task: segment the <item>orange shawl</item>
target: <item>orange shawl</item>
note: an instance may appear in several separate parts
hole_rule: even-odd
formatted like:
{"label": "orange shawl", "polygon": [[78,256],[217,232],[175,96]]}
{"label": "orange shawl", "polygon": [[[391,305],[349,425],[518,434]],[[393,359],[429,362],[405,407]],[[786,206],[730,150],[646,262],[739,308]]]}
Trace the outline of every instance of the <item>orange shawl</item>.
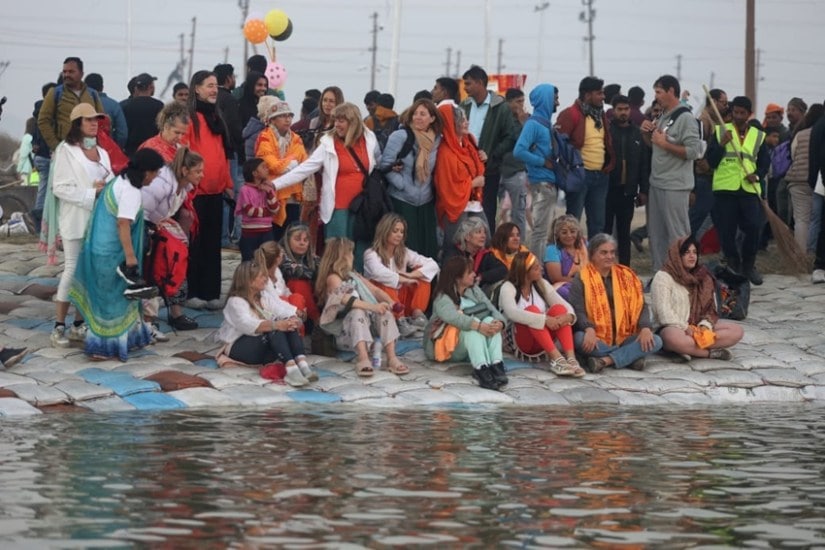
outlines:
{"label": "orange shawl", "polygon": [[[262,158],[268,166],[272,178],[283,175],[291,161],[295,160],[300,164],[308,158],[301,138],[295,133],[291,131],[291,140],[285,155],[281,156],[278,138],[270,126],[261,131],[256,142],[255,151],[256,157]],[[277,226],[282,226],[286,220],[287,211],[286,206],[287,199],[294,196],[299,202],[302,198],[302,184],[299,183],[278,191],[277,195],[280,206],[273,216],[273,221]]]}
{"label": "orange shawl", "polygon": [[[630,268],[617,264],[611,267],[611,275],[613,290],[614,311],[611,311],[603,279],[593,264],[589,264],[580,271],[584,289],[584,299],[587,316],[594,326],[598,338],[610,346],[619,345],[626,339],[637,332],[639,319],[644,305],[642,283]],[[615,320],[615,340],[614,337],[614,318]]]}
{"label": "orange shawl", "polygon": [[438,150],[434,174],[434,186],[436,198],[436,211],[438,222],[443,223],[444,216],[451,222],[456,222],[464,210],[470,200],[482,200],[481,188],[471,188],[472,180],[476,177],[484,174],[485,168],[478,155],[478,149],[471,134],[465,137],[463,143],[459,143],[455,127],[452,104],[444,104],[438,109],[444,123],[443,138]]}
{"label": "orange shawl", "polygon": [[[525,245],[520,245],[518,250],[511,255],[492,247],[488,250],[503,264],[507,267],[508,271],[510,270],[513,260],[516,254],[524,252],[529,254],[529,250]],[[528,267],[532,265],[532,262],[528,260]]]}

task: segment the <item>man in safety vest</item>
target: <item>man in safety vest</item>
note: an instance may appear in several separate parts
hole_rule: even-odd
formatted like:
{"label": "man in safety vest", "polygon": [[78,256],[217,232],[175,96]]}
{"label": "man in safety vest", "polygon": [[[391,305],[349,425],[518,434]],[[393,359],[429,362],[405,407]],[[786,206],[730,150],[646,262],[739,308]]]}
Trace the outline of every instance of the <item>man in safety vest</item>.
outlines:
{"label": "man in safety vest", "polygon": [[[748,97],[738,96],[730,103],[733,121],[722,126],[716,125],[710,140],[706,158],[714,171],[712,188],[714,197],[712,220],[716,227],[726,264],[731,270],[743,274],[755,285],[762,285],[762,276],[756,271],[755,262],[759,241],[760,230],[764,223],[761,201],[763,190],[761,182],[768,172],[770,161],[768,149],[765,143],[765,132],[756,124],[749,123],[752,113],[752,102]],[[741,253],[737,246],[737,229],[742,231]]]}

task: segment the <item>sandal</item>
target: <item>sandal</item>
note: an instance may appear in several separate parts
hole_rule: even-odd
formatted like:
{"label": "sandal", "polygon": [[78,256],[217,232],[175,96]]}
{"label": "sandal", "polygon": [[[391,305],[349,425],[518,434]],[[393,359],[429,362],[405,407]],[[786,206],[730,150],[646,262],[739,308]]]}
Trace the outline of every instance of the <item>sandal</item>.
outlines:
{"label": "sandal", "polygon": [[398,375],[402,375],[409,374],[410,371],[408,367],[401,362],[398,358],[396,358],[389,362],[388,369],[391,373]]}
{"label": "sandal", "polygon": [[572,368],[573,372],[572,377],[579,378],[586,376],[586,372],[581,366],[574,355],[573,357],[569,357],[565,358],[567,363]]}
{"label": "sandal", "polygon": [[370,360],[366,360],[364,361],[360,361],[356,363],[355,368],[356,372],[359,377],[371,377],[375,373]]}
{"label": "sandal", "polygon": [[550,360],[549,369],[552,373],[558,376],[576,376],[576,368],[570,365],[564,357],[559,358]]}

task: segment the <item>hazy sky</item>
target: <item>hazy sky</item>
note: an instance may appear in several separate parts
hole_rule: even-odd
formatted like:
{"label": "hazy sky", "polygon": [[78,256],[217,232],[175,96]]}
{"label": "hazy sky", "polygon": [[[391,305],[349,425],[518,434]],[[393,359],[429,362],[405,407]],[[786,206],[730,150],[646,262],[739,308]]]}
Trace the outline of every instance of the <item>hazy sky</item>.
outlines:
{"label": "hazy sky", "polygon": [[[80,56],[88,72],[102,73],[107,94],[117,99],[125,98],[128,78],[143,71],[158,76],[158,94],[180,58],[180,33],[188,51],[193,16],[197,17],[193,69],[210,68],[224,60],[224,47],[241,80],[244,62],[240,11],[237,0],[131,0],[131,63],[128,51],[129,0],[39,0],[4,2],[0,26],[0,62],[11,62],[0,77],[0,95],[8,96],[0,131],[19,135],[44,82],[56,79],[65,56]],[[677,55],[681,55],[682,86],[700,97],[702,82],[724,88],[731,97],[743,92],[745,0],[594,0],[595,74],[608,82],[622,83],[624,92],[637,83],[647,91],[646,104],[652,99],[652,83],[660,74],[677,72]],[[370,84],[372,12],[379,14],[377,89],[388,91],[393,0],[289,0],[274,2],[250,0],[250,12],[262,14],[273,8],[283,9],[293,21],[294,31],[290,40],[278,44],[278,61],[287,67],[286,97],[297,110],[305,89],[339,85],[348,99],[363,108],[361,101]],[[575,98],[579,80],[588,72],[586,25],[578,20],[583,0],[551,0],[544,16],[544,37],[539,39],[541,17],[534,8],[544,0],[491,0],[489,74],[496,71],[498,40],[503,39],[503,72],[526,73],[528,92],[538,81],[550,82],[560,87],[562,107]],[[786,104],[791,96],[800,96],[810,104],[825,100],[825,31],[825,0],[757,0],[756,45],[761,50],[757,104],[760,114],[767,102]],[[471,63],[484,64],[485,0],[403,0],[396,106],[399,111],[409,104],[416,90],[431,88],[436,77],[444,75],[447,47],[453,50],[451,71],[455,71],[456,51],[461,50],[460,75]],[[536,75],[541,44],[542,75]]]}

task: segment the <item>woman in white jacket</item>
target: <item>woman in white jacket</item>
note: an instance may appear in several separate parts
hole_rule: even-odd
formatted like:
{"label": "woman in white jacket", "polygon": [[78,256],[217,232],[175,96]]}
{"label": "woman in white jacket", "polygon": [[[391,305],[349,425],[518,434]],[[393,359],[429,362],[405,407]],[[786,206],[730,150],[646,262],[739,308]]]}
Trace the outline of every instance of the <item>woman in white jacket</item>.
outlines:
{"label": "woman in white jacket", "polygon": [[[340,237],[354,240],[354,218],[349,211],[349,207],[354,198],[362,192],[365,176],[355,159],[355,155],[368,173],[374,169],[380,157],[380,150],[375,134],[364,126],[358,107],[351,103],[343,103],[332,110],[333,129],[322,136],[318,146],[308,159],[292,170],[272,181],[277,191],[301,182],[322,169],[322,184],[319,193],[319,209],[321,221],[324,225],[325,239]],[[356,242],[356,268],[360,268],[367,243]]]}
{"label": "woman in white jacket", "polygon": [[[54,347],[68,347],[71,341],[85,341],[86,327],[83,318],[76,312],[73,326],[67,332],[65,323],[69,307],[69,292],[74,276],[78,257],[84,242],[84,235],[97,197],[106,184],[113,176],[109,156],[103,148],[97,145],[98,121],[107,115],[95,111],[94,106],[81,102],[70,113],[71,126],[65,140],[56,148],[52,171],[51,192],[56,200],[57,228],[62,239],[64,254],[64,268],[58,287],[56,298],[56,322],[50,338]],[[52,249],[51,240],[56,241],[56,233],[51,231],[48,240],[50,254]]]}
{"label": "woman in white jacket", "polygon": [[[536,256],[529,252],[519,252],[513,259],[507,280],[501,286],[498,306],[513,326],[514,345],[524,354],[533,355],[543,352],[549,357],[549,370],[559,376],[583,377],[586,372],[579,364],[575,356],[572,327],[576,321],[576,316],[571,305],[561,298],[551,284],[542,277],[542,267]],[[560,353],[554,341],[559,340],[562,349]]]}
{"label": "woman in white jacket", "polygon": [[439,272],[439,266],[433,259],[419,254],[405,246],[407,227],[406,221],[399,214],[389,213],[382,217],[376,228],[373,246],[364,253],[364,276],[390,295],[396,302],[404,306],[403,311],[397,311],[396,316],[399,320],[399,330],[404,337],[426,326],[427,320],[425,313],[429,303],[431,292],[431,283]]}

